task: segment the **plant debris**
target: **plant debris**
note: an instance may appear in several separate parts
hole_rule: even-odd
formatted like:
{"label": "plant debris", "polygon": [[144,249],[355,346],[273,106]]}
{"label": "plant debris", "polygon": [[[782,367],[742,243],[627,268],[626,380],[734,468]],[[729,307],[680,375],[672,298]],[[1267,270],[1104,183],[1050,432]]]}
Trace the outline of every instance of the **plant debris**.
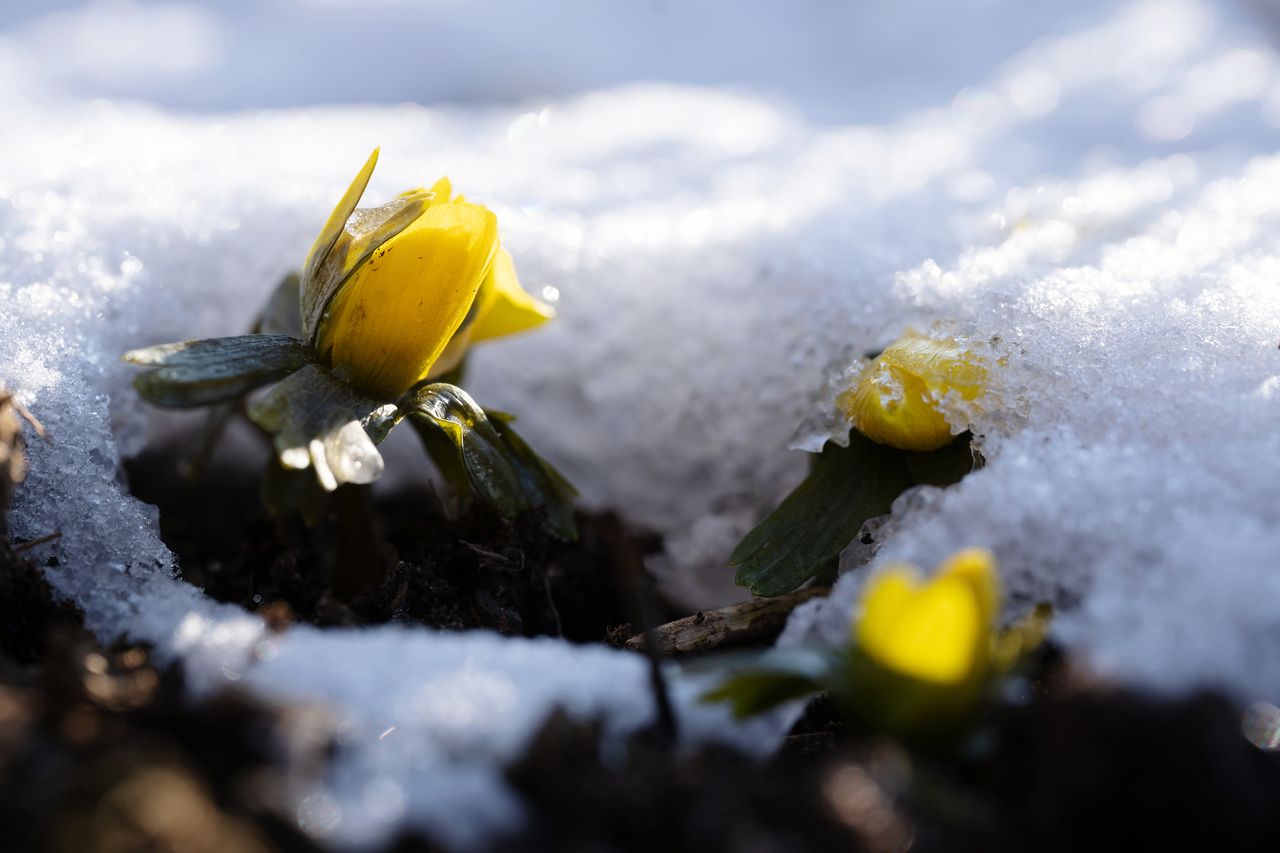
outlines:
{"label": "plant debris", "polygon": [[[657,627],[650,631],[659,651],[666,655],[703,653],[750,643],[759,644],[775,638],[783,629],[787,618],[795,607],[811,598],[828,594],[829,587],[808,587],[798,591],[771,598],[758,598],[720,608],[696,613]],[[639,635],[625,640],[624,647],[638,651],[645,648],[645,635]]]}

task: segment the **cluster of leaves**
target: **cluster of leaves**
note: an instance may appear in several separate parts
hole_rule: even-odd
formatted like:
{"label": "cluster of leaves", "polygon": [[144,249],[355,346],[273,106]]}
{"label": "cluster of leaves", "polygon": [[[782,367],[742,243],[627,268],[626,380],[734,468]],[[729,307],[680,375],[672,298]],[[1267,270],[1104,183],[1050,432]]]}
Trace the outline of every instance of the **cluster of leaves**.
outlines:
{"label": "cluster of leaves", "polygon": [[[127,360],[146,369],[133,382],[143,397],[158,406],[175,407],[214,405],[202,445],[206,452],[229,419],[241,410],[273,440],[276,458],[269,463],[263,485],[264,503],[275,512],[297,509],[310,520],[321,516],[327,493],[345,484],[369,484],[382,475],[385,464],[376,446],[406,417],[417,430],[430,456],[462,499],[478,501],[510,519],[534,509],[540,511],[548,533],[569,541],[577,535],[572,510],[577,491],[548,463],[535,453],[513,428],[514,416],[479,406],[460,386],[426,379],[390,404],[340,379],[319,360],[311,346],[299,339],[298,276],[284,278],[249,335],[166,344],[128,353]],[[248,393],[270,383],[277,383],[258,397],[245,401]]]}

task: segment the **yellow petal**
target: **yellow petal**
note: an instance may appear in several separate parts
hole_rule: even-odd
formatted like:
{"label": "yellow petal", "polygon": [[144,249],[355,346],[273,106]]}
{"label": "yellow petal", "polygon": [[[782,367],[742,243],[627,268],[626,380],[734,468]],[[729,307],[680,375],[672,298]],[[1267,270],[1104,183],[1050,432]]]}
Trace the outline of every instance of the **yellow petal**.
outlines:
{"label": "yellow petal", "polygon": [[961,578],[947,576],[936,578],[902,603],[890,627],[886,628],[876,644],[861,650],[887,669],[920,681],[959,685],[967,681],[984,659],[982,649],[990,643],[990,636],[982,616],[982,607],[971,585]]}
{"label": "yellow petal", "polygon": [[922,584],[919,574],[911,566],[895,565],[880,572],[870,580],[863,596],[861,611],[856,627],[855,636],[858,646],[873,654],[875,649],[886,648],[893,643],[893,632],[901,612],[913,596],[917,595]]}
{"label": "yellow petal", "polygon": [[520,286],[510,254],[500,247],[489,273],[482,285],[467,320],[455,334],[431,371],[432,377],[439,377],[457,368],[473,343],[533,329],[555,316],[554,309],[534,299]]}
{"label": "yellow petal", "polygon": [[952,440],[953,434],[944,416],[929,402],[927,386],[920,378],[898,366],[881,362],[873,363],[849,397],[841,401],[854,425],[866,436],[876,442],[911,451],[927,451],[940,448]]}
{"label": "yellow petal", "polygon": [[839,404],[853,425],[873,441],[911,451],[934,450],[950,442],[956,432],[938,407],[943,398],[953,395],[971,403],[983,394],[988,374],[980,358],[950,341],[912,335],[894,343],[866,367],[855,384],[839,398]]}
{"label": "yellow petal", "polygon": [[446,176],[436,181],[429,190],[434,194],[433,203],[438,204],[449,203],[451,200],[452,192],[450,179]]}
{"label": "yellow petal", "polygon": [[477,315],[472,336],[472,341],[481,341],[526,331],[544,323],[555,316],[554,309],[536,299],[523,289],[518,279],[511,256],[504,250],[500,249],[488,277],[482,286],[481,297],[484,301],[480,311]]}
{"label": "yellow petal", "polygon": [[452,194],[450,179],[446,175],[433,184],[430,190],[421,187],[404,191],[399,197],[404,197],[424,193],[431,193],[431,204],[458,203],[464,203],[465,199],[462,195],[454,196]]}
{"label": "yellow petal", "polygon": [[426,375],[468,312],[497,250],[497,218],[482,206],[462,204],[433,204],[411,225],[376,250],[331,301],[329,317],[321,327],[317,349],[339,373],[358,386],[385,399],[394,399]]}
{"label": "yellow petal", "polygon": [[[374,208],[362,208],[354,212],[336,243],[329,259],[322,268],[324,272],[336,275],[341,279],[347,276],[381,245],[412,225],[434,201],[427,191],[419,189],[403,192],[393,202]],[[331,264],[336,268],[332,271],[327,269]]]}
{"label": "yellow petal", "polygon": [[375,147],[364,165],[357,174],[331,214],[311,248],[304,263],[303,282],[311,279],[322,262],[337,241],[347,221],[355,210],[377,163],[380,149]]}
{"label": "yellow petal", "polygon": [[353,271],[364,263],[376,249],[416,222],[430,202],[430,194],[424,190],[403,194],[387,204],[374,208],[359,208],[351,214],[334,244],[312,276],[302,282],[300,306],[304,333],[314,342],[333,296],[345,285]]}
{"label": "yellow petal", "polygon": [[993,627],[1001,606],[1001,590],[994,556],[989,550],[978,548],[969,548],[956,553],[942,563],[939,569],[939,576],[955,577],[969,584],[981,608],[983,619],[989,628]]}
{"label": "yellow petal", "polygon": [[913,568],[901,565],[890,567],[872,579],[865,593],[855,635],[859,650],[886,670],[921,682],[960,685],[984,673],[990,658],[995,622],[1000,606],[1000,588],[993,555],[984,549],[966,549],[951,556],[928,583],[922,583]]}

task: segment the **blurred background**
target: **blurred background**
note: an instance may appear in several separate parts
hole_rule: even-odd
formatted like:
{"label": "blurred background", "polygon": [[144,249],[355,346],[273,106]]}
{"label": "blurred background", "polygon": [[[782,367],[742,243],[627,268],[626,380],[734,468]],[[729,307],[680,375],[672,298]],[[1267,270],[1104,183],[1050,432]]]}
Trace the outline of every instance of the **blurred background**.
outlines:
{"label": "blurred background", "polygon": [[[0,68],[11,83],[47,87],[77,96],[139,99],[178,109],[219,110],[362,102],[506,101],[568,94],[638,80],[736,88],[787,100],[815,123],[886,122],[911,106],[949,99],[964,82],[987,78],[1004,62],[1042,37],[1088,28],[1135,4],[1087,0],[1070,3],[1032,3],[1007,0],[913,0],[893,3],[837,2],[830,0],[699,0],[638,0],[634,2],[478,0],[236,0],[205,4],[119,0],[28,2],[0,1]],[[1130,60],[1141,63],[1153,44],[1175,46],[1190,25],[1211,29],[1212,6],[1173,0],[1144,5],[1153,13],[1150,37]],[[1082,65],[1105,58],[1080,55]]]}

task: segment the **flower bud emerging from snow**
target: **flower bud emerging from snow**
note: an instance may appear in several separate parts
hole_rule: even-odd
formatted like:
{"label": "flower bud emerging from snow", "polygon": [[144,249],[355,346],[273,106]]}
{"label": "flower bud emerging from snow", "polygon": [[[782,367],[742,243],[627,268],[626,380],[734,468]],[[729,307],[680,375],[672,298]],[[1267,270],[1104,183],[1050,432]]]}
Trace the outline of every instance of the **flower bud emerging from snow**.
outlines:
{"label": "flower bud emerging from snow", "polygon": [[911,738],[945,739],[962,732],[984,700],[994,697],[999,680],[1041,644],[1047,632],[1052,609],[1046,604],[1037,605],[1032,612],[1003,630],[996,630],[1002,595],[993,554],[983,549],[966,549],[947,559],[931,579],[924,581],[913,566],[891,565],[869,580],[852,624],[849,644],[834,648],[801,644],[776,648],[741,666],[703,698],[730,703],[736,716],[743,718],[799,698],[827,691],[842,709],[869,731]]}
{"label": "flower bud emerging from snow", "polygon": [[892,566],[871,579],[863,597],[860,612],[852,628],[856,647],[852,673],[852,695],[862,712],[878,726],[891,731],[911,731],[944,723],[970,710],[992,670],[998,637],[994,629],[1002,598],[993,555],[982,549],[967,549],[950,557],[926,583],[910,565]]}
{"label": "flower bud emerging from snow", "polygon": [[398,397],[420,381],[456,367],[472,342],[533,328],[553,313],[520,288],[510,257],[499,247],[496,216],[486,208],[452,195],[448,179],[439,180],[430,190],[410,190],[384,206],[370,209],[355,209],[376,162],[376,150],[335,209],[308,256],[301,282],[304,326],[318,355],[351,384],[389,401]]}
{"label": "flower bud emerging from snow", "polygon": [[911,451],[928,451],[942,447],[964,428],[964,424],[950,423],[940,407],[944,399],[953,396],[969,403],[984,394],[988,373],[981,357],[949,340],[910,335],[889,346],[865,368],[854,385],[839,398],[838,403],[850,421],[859,431],[876,442]]}

